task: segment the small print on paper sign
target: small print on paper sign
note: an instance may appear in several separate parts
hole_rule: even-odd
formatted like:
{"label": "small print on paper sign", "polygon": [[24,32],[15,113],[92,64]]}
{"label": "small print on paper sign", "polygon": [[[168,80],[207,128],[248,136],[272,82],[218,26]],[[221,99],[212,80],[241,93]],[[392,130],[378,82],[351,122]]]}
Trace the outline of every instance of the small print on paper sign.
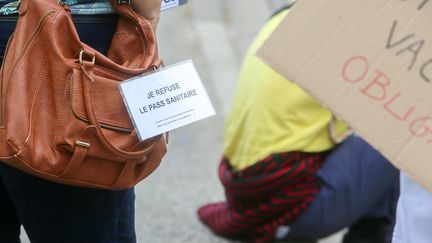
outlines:
{"label": "small print on paper sign", "polygon": [[208,117],[214,115],[215,111],[211,102],[193,63],[191,60],[189,60],[170,66],[166,67],[161,71],[127,80],[120,84],[120,88],[127,108],[140,140],[143,140]]}

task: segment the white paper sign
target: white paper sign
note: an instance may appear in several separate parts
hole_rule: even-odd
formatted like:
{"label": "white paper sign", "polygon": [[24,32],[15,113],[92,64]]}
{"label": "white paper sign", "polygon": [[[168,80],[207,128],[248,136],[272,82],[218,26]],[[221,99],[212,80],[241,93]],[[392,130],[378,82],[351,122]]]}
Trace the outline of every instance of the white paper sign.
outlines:
{"label": "white paper sign", "polygon": [[170,8],[176,7],[180,5],[184,4],[188,1],[184,0],[162,0],[161,7],[161,11],[163,11]]}
{"label": "white paper sign", "polygon": [[120,88],[126,105],[139,137],[142,140],[155,136],[174,129],[211,116],[215,114],[215,111],[204,87],[192,61],[189,60],[184,62],[167,67],[160,71],[147,75],[127,80],[120,84]]}

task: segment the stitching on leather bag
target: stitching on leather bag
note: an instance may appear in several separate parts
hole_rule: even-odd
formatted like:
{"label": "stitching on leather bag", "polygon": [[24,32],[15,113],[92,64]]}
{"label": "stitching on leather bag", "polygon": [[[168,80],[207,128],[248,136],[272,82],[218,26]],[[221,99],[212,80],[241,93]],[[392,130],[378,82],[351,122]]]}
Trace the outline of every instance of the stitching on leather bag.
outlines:
{"label": "stitching on leather bag", "polygon": [[[81,97],[76,97],[79,90],[78,89],[78,85],[75,84],[76,80],[72,80],[73,84],[73,92],[71,96],[71,101],[72,111],[75,116],[81,120],[82,120],[88,123],[89,122],[87,116],[86,118],[86,114],[81,111],[77,108],[75,102],[73,100],[77,98],[83,98]],[[101,125],[113,126],[117,126],[121,129],[125,129],[126,130],[122,132],[131,132],[133,129],[127,125],[130,125],[113,120],[111,120],[97,117],[98,120],[102,123]],[[114,130],[116,129],[111,129]]]}
{"label": "stitching on leather bag", "polygon": [[115,47],[115,46],[119,45],[120,42],[129,36],[129,33],[125,31],[120,31],[122,32],[117,32],[113,34],[113,42],[111,44],[112,47],[111,48]]}
{"label": "stitching on leather bag", "polygon": [[[127,132],[131,132],[133,129],[129,127],[122,123],[118,123],[117,121],[104,119],[105,118],[97,118],[101,124],[102,127],[106,128],[106,126],[115,126],[119,128],[117,129],[110,129],[114,131]],[[72,106],[72,111],[75,117],[76,117],[82,121],[90,124],[88,119],[85,113],[82,112],[73,108],[75,106],[73,105]],[[70,104],[74,104],[73,99],[76,99],[74,98],[73,97]],[[78,96],[77,95],[73,94],[72,94],[72,97]],[[74,93],[76,93],[77,88],[76,90],[74,87]],[[78,85],[74,85],[75,88]]]}
{"label": "stitching on leather bag", "polygon": [[[31,103],[30,114],[30,119],[28,131],[26,138],[22,147],[20,153],[27,150],[27,151],[31,150],[33,143],[29,142],[32,138],[34,120],[36,119],[40,106],[41,101],[42,100],[38,99],[41,88],[43,84],[42,80],[47,79],[48,68],[49,64],[47,60],[48,52],[43,52],[42,60],[43,62],[41,66],[39,74],[39,78],[35,86]],[[47,20],[44,27],[50,31],[52,31],[52,23]],[[47,40],[46,36],[42,35],[41,37],[41,41],[46,42]],[[50,87],[45,87],[48,88]]]}
{"label": "stitching on leather bag", "polygon": [[53,178],[55,180],[60,180],[65,182],[66,181],[72,184],[74,183],[78,183],[82,185],[85,185],[93,187],[101,188],[112,189],[111,184],[92,183],[88,181],[77,179],[73,179],[61,177],[62,176],[52,174],[33,167],[24,162],[22,156],[18,156],[20,155],[14,157],[18,158],[24,165],[25,165],[35,171],[41,175],[42,175],[45,177]]}
{"label": "stitching on leather bag", "polygon": [[94,72],[99,74],[108,76],[111,78],[117,79],[120,80],[125,80],[129,78],[131,78],[131,76],[128,76],[124,74],[119,73],[115,71],[107,69],[106,67],[95,65],[95,67]]}
{"label": "stitching on leather bag", "polygon": [[[8,82],[7,91],[6,89],[5,105],[4,118],[5,116],[4,124],[3,124],[6,129],[6,133],[8,129],[7,122],[7,118],[6,120],[7,115],[6,112],[11,113],[13,113],[13,110],[10,109],[6,110],[6,109],[10,95],[10,91],[16,84],[15,80],[16,80],[14,75],[14,78],[9,80]],[[8,139],[8,143],[18,150],[15,152],[18,154],[21,152],[18,144],[19,143],[15,144],[17,142],[10,139]],[[22,58],[20,61],[20,64],[15,67],[17,68],[13,71],[14,73],[21,69],[22,63]],[[24,54],[23,58],[25,56]]]}
{"label": "stitching on leather bag", "polygon": [[11,157],[17,156],[16,152],[17,154],[19,152],[19,148],[10,140],[8,139],[7,141],[9,145],[10,146],[15,149],[15,153],[14,151],[15,154],[12,156]]}
{"label": "stitching on leather bag", "polygon": [[[113,37],[113,41],[114,40],[111,44],[112,47],[110,48],[114,48],[120,45],[122,41],[128,38],[129,36],[129,32],[123,31],[121,32],[116,32]],[[118,52],[117,55],[119,55],[121,59],[126,59],[125,53],[124,55],[123,52]]]}
{"label": "stitching on leather bag", "polygon": [[59,111],[59,112],[55,134],[53,140],[53,144],[55,151],[59,142],[60,144],[59,137],[60,130],[64,125],[65,121],[64,120],[65,108],[68,100],[68,92],[70,97],[71,92],[72,80],[75,74],[74,69],[72,69],[72,70],[68,75],[68,81],[66,85],[64,85],[64,91],[62,105]]}
{"label": "stitching on leather bag", "polygon": [[[7,107],[7,101],[9,100],[10,94],[10,90],[15,84],[16,76],[11,76],[15,73],[21,68],[23,59],[25,58],[29,51],[30,47],[33,43],[36,38],[40,33],[41,28],[42,24],[42,20],[38,25],[37,32],[32,33],[31,37],[25,45],[26,48],[18,55],[17,56],[19,57],[12,65],[13,68],[8,76],[12,78],[8,78],[8,84],[6,92],[5,103],[5,107]],[[48,13],[43,17],[43,21],[48,21],[48,19],[58,12],[53,11]],[[7,128],[7,118],[4,122],[3,126]],[[4,112],[4,116],[6,117],[6,109]]]}
{"label": "stitching on leather bag", "polygon": [[[43,60],[39,74],[39,78],[33,92],[29,117],[29,125],[25,141],[24,141],[16,155],[22,154],[23,151],[30,150],[33,144],[28,143],[31,139],[32,133],[34,116],[37,112],[40,106],[38,96],[43,78],[46,78],[47,70],[48,65],[46,56],[48,55],[47,52],[44,52],[42,60]],[[41,21],[36,32],[35,33],[32,40],[30,41],[27,49],[21,58],[19,67],[23,64],[22,61],[28,54],[34,41],[40,34],[44,27],[50,30],[52,26],[52,18],[54,18],[58,15],[59,11],[54,11],[46,14],[44,21]],[[15,70],[18,71],[19,69]],[[47,39],[41,39],[46,40]]]}

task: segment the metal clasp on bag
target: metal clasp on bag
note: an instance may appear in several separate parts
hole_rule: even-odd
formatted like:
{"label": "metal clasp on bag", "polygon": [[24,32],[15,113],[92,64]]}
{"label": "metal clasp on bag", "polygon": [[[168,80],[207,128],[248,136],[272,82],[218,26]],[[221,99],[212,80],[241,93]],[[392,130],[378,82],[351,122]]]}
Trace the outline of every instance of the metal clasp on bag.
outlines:
{"label": "metal clasp on bag", "polygon": [[159,66],[159,67],[155,65],[152,65],[153,72],[157,72],[163,70],[164,68],[165,67],[163,61]]}
{"label": "metal clasp on bag", "polygon": [[76,140],[75,143],[76,145],[87,148],[89,149],[91,145],[90,144],[90,143],[78,140]]}
{"label": "metal clasp on bag", "polygon": [[[84,62],[83,58],[85,51],[86,50],[81,50],[79,54],[79,62],[82,66]],[[92,58],[92,64],[95,64],[96,57],[94,55]]]}

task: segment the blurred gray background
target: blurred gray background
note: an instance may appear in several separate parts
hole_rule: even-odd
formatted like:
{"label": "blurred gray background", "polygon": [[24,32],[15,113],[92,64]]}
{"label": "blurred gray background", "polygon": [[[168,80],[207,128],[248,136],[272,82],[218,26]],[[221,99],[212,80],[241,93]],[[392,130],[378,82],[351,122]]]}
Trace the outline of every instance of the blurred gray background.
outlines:
{"label": "blurred gray background", "polygon": [[[237,78],[244,54],[254,37],[273,11],[289,0],[189,0],[187,5],[163,11],[158,28],[158,39],[160,54],[167,65],[189,59],[193,59],[218,115],[172,131],[167,155],[157,170],[136,187],[136,230],[139,243],[227,243],[231,242],[213,235],[197,220],[196,211],[198,207],[209,202],[223,200],[223,190],[217,178],[217,166],[222,153],[223,127],[225,117],[235,90]],[[341,233],[320,241],[320,243],[340,243]],[[24,243],[29,242],[23,232],[22,238]]]}

